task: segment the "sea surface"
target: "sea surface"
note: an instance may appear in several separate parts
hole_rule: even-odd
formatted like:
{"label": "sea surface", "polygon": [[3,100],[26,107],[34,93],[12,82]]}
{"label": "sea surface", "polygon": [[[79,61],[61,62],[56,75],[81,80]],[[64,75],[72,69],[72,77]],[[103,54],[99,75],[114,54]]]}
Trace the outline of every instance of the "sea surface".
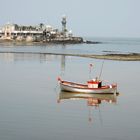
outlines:
{"label": "sea surface", "polygon": [[[128,39],[94,38],[89,39],[102,42],[102,44],[91,44],[59,45],[50,44],[46,45],[32,44],[14,44],[8,43],[0,44],[0,140],[78,140],[92,140],[90,139],[99,140],[140,140],[140,88],[139,90],[140,82],[140,61],[122,61],[102,60],[87,58],[66,56],[64,55],[46,55],[45,53],[65,54],[69,53],[76,54],[100,54],[108,52],[109,53],[140,53],[140,39]],[[118,84],[118,90],[119,94],[111,95],[100,95],[78,94],[78,95],[60,92],[60,91],[57,79],[60,77],[67,80],[84,83],[90,78],[94,78],[100,75],[101,72],[101,79],[111,83],[113,82]],[[91,63],[93,66],[89,67]]]}

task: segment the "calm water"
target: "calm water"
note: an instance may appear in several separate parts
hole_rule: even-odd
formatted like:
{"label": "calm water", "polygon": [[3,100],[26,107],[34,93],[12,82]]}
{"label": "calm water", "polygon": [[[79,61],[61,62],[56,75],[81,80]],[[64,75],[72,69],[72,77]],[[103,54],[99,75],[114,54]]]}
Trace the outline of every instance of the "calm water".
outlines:
{"label": "calm water", "polygon": [[[0,140],[73,140],[89,140],[93,139],[98,140],[133,140],[131,139],[140,140],[140,101],[139,103],[140,95],[139,85],[140,77],[140,62],[135,62],[111,61],[105,60],[103,69],[102,78],[103,79],[118,83],[118,90],[120,93],[118,96],[112,95],[102,97],[97,95],[96,96],[86,95],[73,95],[60,93],[58,84],[57,83],[57,77],[60,76],[67,80],[83,82],[89,78],[89,64],[92,63],[93,67],[91,74],[94,77],[99,75],[103,60],[75,57],[70,57],[50,55],[30,54],[6,53],[1,53],[0,56]],[[8,44],[0,46],[0,51],[12,51],[51,52],[59,53],[63,52],[68,53],[103,53],[103,51],[135,52],[140,52],[140,40],[104,40],[104,43],[95,45],[73,45],[63,46],[59,45],[39,46],[35,46],[31,45],[27,46],[21,45],[16,46]],[[95,107],[93,104],[99,100],[96,99],[100,99],[101,103]]]}
{"label": "calm water", "polygon": [[73,54],[95,54],[110,53],[108,52],[115,53],[131,53],[131,52],[135,53],[140,52],[140,39],[113,39],[97,38],[93,39],[87,38],[87,40],[91,40],[95,41],[104,42],[101,44],[88,44],[64,45],[51,45],[53,44],[45,45],[41,45],[35,44],[37,45],[29,44],[25,46],[24,44],[21,45],[20,43],[15,45],[10,43],[4,44],[0,43],[0,52],[24,52],[41,53],[58,53]]}

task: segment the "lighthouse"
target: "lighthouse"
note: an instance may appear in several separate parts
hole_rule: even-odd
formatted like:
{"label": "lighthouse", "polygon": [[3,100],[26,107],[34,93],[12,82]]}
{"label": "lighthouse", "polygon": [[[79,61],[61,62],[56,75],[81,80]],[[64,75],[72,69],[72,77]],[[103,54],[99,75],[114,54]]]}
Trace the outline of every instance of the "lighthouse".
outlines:
{"label": "lighthouse", "polygon": [[61,20],[62,26],[62,33],[65,38],[66,36],[66,31],[67,33],[66,25],[67,21],[66,20],[66,16],[62,16],[62,22]]}

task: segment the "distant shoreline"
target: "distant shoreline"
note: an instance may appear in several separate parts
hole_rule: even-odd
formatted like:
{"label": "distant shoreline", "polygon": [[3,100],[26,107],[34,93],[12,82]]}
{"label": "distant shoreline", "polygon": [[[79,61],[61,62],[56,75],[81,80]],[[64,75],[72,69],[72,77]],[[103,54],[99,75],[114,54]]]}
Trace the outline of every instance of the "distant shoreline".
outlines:
{"label": "distant shoreline", "polygon": [[19,44],[25,44],[23,45],[27,44],[26,45],[30,44],[28,45],[33,44],[33,45],[36,44],[83,44],[81,43],[90,44],[100,44],[103,42],[95,41],[83,40],[83,38],[81,37],[72,37],[70,38],[55,39],[52,39],[44,41],[22,41],[10,40],[6,39],[8,40],[4,39],[0,39],[0,43],[4,43],[4,44],[8,43]]}
{"label": "distant shoreline", "polygon": [[52,55],[63,55],[68,56],[83,57],[89,58],[100,59],[110,60],[119,61],[140,61],[140,53],[136,53],[122,54],[105,54],[101,55],[91,54],[71,54],[57,53],[53,53],[37,52],[30,52],[14,51],[6,51],[8,52],[4,51],[0,51],[0,53],[10,53],[25,54],[37,54]]}
{"label": "distant shoreline", "polygon": [[93,58],[98,59],[114,60],[119,61],[140,61],[140,53],[130,53],[128,54],[112,54],[98,55],[85,55],[85,57]]}

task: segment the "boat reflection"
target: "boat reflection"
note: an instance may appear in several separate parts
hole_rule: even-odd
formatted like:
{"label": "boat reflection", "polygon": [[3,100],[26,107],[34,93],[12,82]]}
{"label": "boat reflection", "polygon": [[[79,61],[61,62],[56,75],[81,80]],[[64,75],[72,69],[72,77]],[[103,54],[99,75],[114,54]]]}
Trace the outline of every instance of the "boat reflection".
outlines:
{"label": "boat reflection", "polygon": [[117,102],[117,97],[119,94],[120,93],[112,94],[92,94],[80,93],[64,92],[65,91],[61,92],[60,91],[59,96],[57,102],[60,103],[64,100],[82,100],[82,99],[86,100],[87,104],[87,105],[89,108],[89,118],[88,118],[91,123],[92,119],[91,112],[93,110],[90,110],[94,107],[100,111],[99,105],[104,102],[114,104],[118,103]]}

